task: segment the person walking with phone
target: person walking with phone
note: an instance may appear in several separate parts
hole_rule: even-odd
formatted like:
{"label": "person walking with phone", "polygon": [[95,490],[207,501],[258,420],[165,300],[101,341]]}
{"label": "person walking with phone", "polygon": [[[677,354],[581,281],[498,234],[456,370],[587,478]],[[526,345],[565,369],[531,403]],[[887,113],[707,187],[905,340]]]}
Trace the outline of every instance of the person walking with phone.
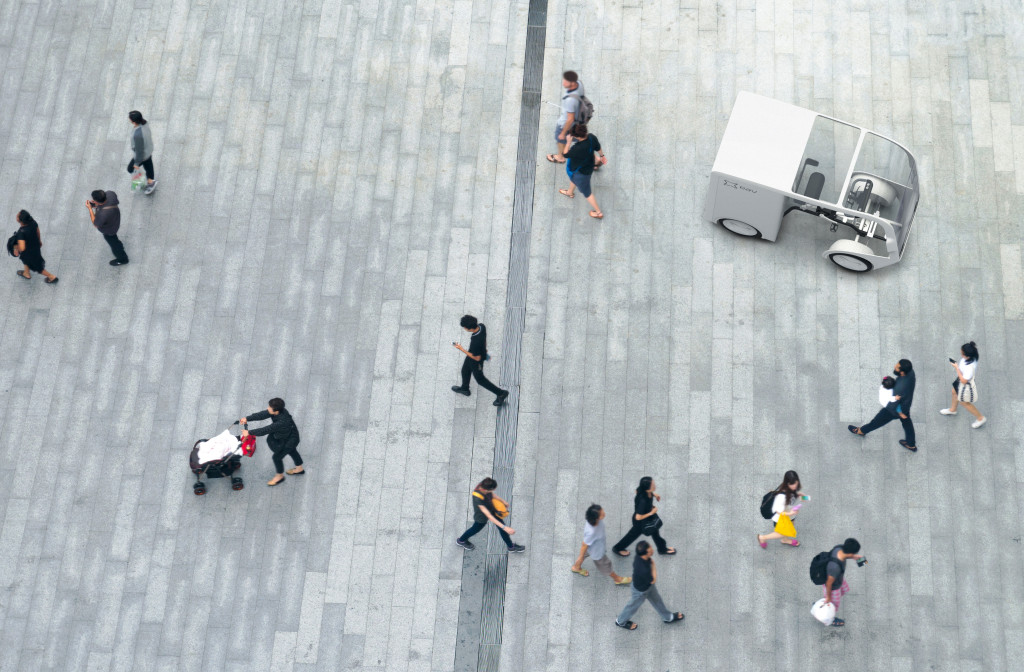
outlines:
{"label": "person walking with phone", "polygon": [[637,554],[633,562],[633,573],[630,599],[615,620],[616,625],[631,631],[637,629],[637,624],[630,620],[645,600],[649,602],[665,623],[672,623],[681,621],[686,617],[680,612],[672,612],[667,609],[656,587],[657,577],[657,570],[653,558],[653,548],[645,541],[640,541],[636,548]]}
{"label": "person walking with phone", "polygon": [[112,191],[94,190],[91,194],[91,198],[85,202],[93,225],[103,236],[115,258],[108,263],[112,266],[117,266],[130,263],[122,243],[117,236],[120,225],[120,218],[119,203],[116,193]]}
{"label": "person walking with phone", "polygon": [[[797,472],[790,470],[784,474],[783,482],[772,492],[764,496],[767,501],[770,496],[771,506],[770,510],[772,514],[770,518],[777,525],[781,515],[786,515],[791,520],[795,518],[801,505],[800,499],[806,500],[810,499],[800,490],[801,484]],[[781,543],[795,548],[800,546],[800,541],[776,531],[766,534],[757,534],[757,540],[762,549],[767,549],[767,540],[780,539]],[[762,501],[762,509],[767,502]]]}
{"label": "person walking with phone", "polygon": [[139,111],[134,110],[129,112],[128,118],[134,127],[131,137],[131,145],[134,157],[128,162],[128,174],[133,173],[137,167],[141,167],[145,170],[147,181],[147,186],[144,193],[149,196],[155,191],[157,184],[152,157],[154,147],[150,127],[147,121]]}
{"label": "person walking with phone", "polygon": [[[842,597],[849,592],[850,588],[845,579],[846,560],[851,559],[859,560],[858,565],[863,564],[862,556],[858,554],[862,546],[855,538],[849,538],[841,545],[835,546],[829,553],[829,557],[826,569],[826,581],[824,587],[824,595],[825,605],[834,604],[837,613],[839,608]],[[840,627],[845,625],[845,620],[835,616],[830,626]]]}
{"label": "person walking with phone", "polygon": [[453,342],[453,346],[466,355],[461,371],[462,385],[451,386],[452,391],[470,397],[469,381],[471,376],[475,378],[478,384],[496,395],[494,406],[502,406],[509,395],[509,391],[501,389],[489,381],[483,374],[484,361],[489,358],[487,351],[487,344],[486,327],[473,316],[465,314],[461,319],[460,324],[463,329],[471,334],[469,350],[464,349],[458,342]]}
{"label": "person walking with phone", "polygon": [[599,504],[591,504],[585,512],[585,522],[583,534],[583,541],[578,558],[571,567],[571,571],[584,577],[589,576],[589,572],[581,567],[586,556],[591,558],[599,571],[612,579],[616,585],[626,585],[630,583],[630,578],[620,576],[614,572],[611,561],[606,555],[606,534],[604,522],[605,512]]}
{"label": "person walking with phone", "polygon": [[585,124],[576,124],[571,131],[568,140],[573,145],[565,154],[567,160],[566,171],[570,179],[570,185],[568,189],[559,189],[559,193],[571,199],[574,197],[577,188],[593,208],[589,214],[592,218],[603,219],[603,214],[592,192],[591,183],[591,178],[597,164],[595,153],[599,153],[599,158],[602,165],[607,162],[599,141],[595,135],[590,134]]}
{"label": "person walking with phone", "polygon": [[18,257],[25,269],[15,273],[20,277],[29,281],[32,272],[40,273],[46,277],[45,283],[50,284],[57,283],[59,279],[45,269],[45,261],[41,253],[42,242],[40,230],[38,224],[26,210],[20,210],[16,216],[19,228],[9,242],[9,248],[14,256]]}
{"label": "person walking with phone", "polygon": [[468,540],[485,527],[489,521],[498,528],[499,534],[507,546],[509,553],[517,553],[525,551],[525,546],[513,542],[511,536],[516,530],[502,522],[502,518],[508,515],[508,505],[494,494],[498,484],[495,479],[488,477],[480,482],[471,493],[471,506],[473,513],[473,524],[455,540],[458,546],[470,551],[475,550],[475,545]]}
{"label": "person walking with phone", "polygon": [[[303,461],[297,450],[300,440],[299,432],[292,416],[285,406],[284,399],[273,398],[269,400],[267,409],[241,418],[239,422],[243,427],[242,436],[267,436],[267,443],[272,452],[272,457],[277,473],[266,485],[275,486],[285,481],[285,474],[296,476],[305,475]],[[269,425],[253,429],[248,427],[246,423],[267,420],[272,420]],[[284,456],[290,456],[296,466],[285,473],[283,461]]]}
{"label": "person walking with phone", "polygon": [[628,546],[642,534],[650,536],[657,547],[659,555],[676,555],[676,549],[668,547],[667,543],[661,536],[659,531],[663,524],[657,512],[656,502],[660,502],[661,498],[655,491],[655,484],[652,477],[644,476],[635,491],[634,504],[634,511],[631,528],[627,532],[613,547],[613,551],[617,554],[624,557],[629,556]]}
{"label": "person walking with phone", "polygon": [[900,359],[894,368],[893,373],[896,380],[893,390],[893,400],[886,406],[880,410],[870,422],[860,427],[853,425],[848,425],[848,430],[852,433],[862,437],[896,419],[900,419],[902,425],[905,432],[905,438],[899,441],[900,445],[912,452],[917,451],[915,430],[910,415],[910,411],[916,382],[916,378],[912,364],[909,359]]}
{"label": "person walking with phone", "polygon": [[949,359],[951,365],[954,369],[957,377],[952,384],[951,403],[949,407],[940,411],[942,415],[956,415],[958,406],[961,403],[975,418],[971,428],[980,428],[987,420],[975,406],[978,397],[975,376],[979,354],[975,343],[972,341],[961,346],[961,360]]}

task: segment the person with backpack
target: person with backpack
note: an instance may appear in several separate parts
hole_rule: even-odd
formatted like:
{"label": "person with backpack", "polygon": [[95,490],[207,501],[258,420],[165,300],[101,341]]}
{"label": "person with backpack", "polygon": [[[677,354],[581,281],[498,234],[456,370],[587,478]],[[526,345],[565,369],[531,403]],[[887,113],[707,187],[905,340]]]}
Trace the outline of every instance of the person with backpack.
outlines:
{"label": "person with backpack", "polygon": [[613,546],[613,551],[617,554],[624,557],[629,556],[628,546],[642,534],[650,536],[657,547],[659,554],[668,555],[676,555],[676,549],[668,547],[666,542],[661,536],[659,531],[663,524],[657,512],[656,501],[660,502],[661,497],[655,491],[655,484],[652,477],[644,475],[635,491],[634,504],[634,510],[631,529]]}
{"label": "person with backpack", "polygon": [[599,153],[601,163],[607,161],[597,137],[589,132],[586,124],[578,123],[573,128],[568,138],[569,143],[575,141],[571,148],[566,153],[566,171],[570,179],[570,187],[566,189],[558,189],[560,194],[572,199],[577,187],[593,209],[589,214],[592,218],[602,219],[603,215],[592,192],[591,185],[591,177],[596,167],[595,153]]}
{"label": "person with backpack", "polygon": [[[847,538],[843,544],[835,546],[831,550],[819,553],[812,560],[810,568],[810,577],[814,585],[823,585],[825,605],[833,604],[837,612],[841,599],[850,589],[845,579],[846,560],[851,559],[858,560],[858,567],[866,562],[859,553],[861,546],[855,538]],[[845,625],[845,621],[835,616],[830,625],[837,627]]]}
{"label": "person with backpack", "polygon": [[557,121],[554,135],[558,150],[557,154],[548,154],[546,157],[549,162],[556,163],[566,163],[564,153],[568,133],[576,123],[588,123],[593,114],[593,106],[584,94],[584,90],[577,73],[571,70],[563,73],[562,83],[563,93],[561,98],[560,115]]}
{"label": "person with backpack", "polygon": [[599,571],[612,579],[616,585],[628,585],[632,580],[628,577],[622,577],[615,573],[610,559],[606,554],[606,535],[604,522],[605,512],[599,504],[591,504],[586,511],[582,545],[577,560],[571,567],[571,571],[584,577],[589,576],[589,572],[581,567],[586,556],[591,558]]}
{"label": "person with backpack", "polygon": [[42,241],[38,224],[26,210],[20,210],[15,217],[20,227],[8,242],[8,250],[13,256],[18,257],[24,266],[24,270],[16,272],[19,277],[27,280],[31,279],[31,272],[40,273],[46,277],[46,284],[53,284],[58,282],[58,278],[45,269],[45,261],[41,254]]}
{"label": "person with backpack", "polygon": [[471,493],[471,505],[474,522],[464,533],[457,538],[456,544],[469,551],[475,550],[475,545],[468,540],[485,527],[491,521],[497,528],[510,553],[524,552],[527,547],[513,542],[510,535],[515,534],[515,530],[504,524],[503,519],[509,515],[509,508],[506,502],[494,494],[498,484],[494,478],[487,477],[478,484]]}
{"label": "person with backpack", "polygon": [[[797,472],[790,470],[784,474],[783,482],[774,490],[763,496],[761,504],[761,513],[763,518],[772,520],[777,525],[780,515],[784,514],[792,520],[797,514],[801,504],[797,503],[800,498],[809,499],[800,489],[801,484]],[[762,549],[767,549],[767,541],[774,539],[780,539],[782,544],[794,547],[800,546],[800,541],[776,531],[766,534],[757,534],[757,540]]]}
{"label": "person with backpack", "polygon": [[[285,480],[285,474],[296,476],[305,474],[302,459],[297,450],[300,439],[299,432],[292,416],[286,409],[284,399],[274,398],[269,400],[267,409],[241,418],[238,423],[243,425],[242,437],[267,435],[267,443],[272,452],[272,457],[276,470],[276,474],[266,485],[276,486]],[[247,423],[270,419],[272,424],[253,429],[246,427]],[[285,472],[283,460],[286,455],[292,457],[295,467]]]}

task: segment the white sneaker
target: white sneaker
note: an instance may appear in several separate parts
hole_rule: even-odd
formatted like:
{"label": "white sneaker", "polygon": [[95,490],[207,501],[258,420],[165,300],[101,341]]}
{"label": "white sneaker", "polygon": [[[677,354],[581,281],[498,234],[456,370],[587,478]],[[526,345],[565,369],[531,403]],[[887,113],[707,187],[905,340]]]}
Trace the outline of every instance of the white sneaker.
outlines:
{"label": "white sneaker", "polygon": [[987,417],[982,417],[981,419],[976,421],[972,423],[972,428],[978,428],[985,424],[987,420]]}
{"label": "white sneaker", "polygon": [[954,415],[956,415],[956,412],[951,410],[947,408],[940,410],[940,414],[949,416]]}

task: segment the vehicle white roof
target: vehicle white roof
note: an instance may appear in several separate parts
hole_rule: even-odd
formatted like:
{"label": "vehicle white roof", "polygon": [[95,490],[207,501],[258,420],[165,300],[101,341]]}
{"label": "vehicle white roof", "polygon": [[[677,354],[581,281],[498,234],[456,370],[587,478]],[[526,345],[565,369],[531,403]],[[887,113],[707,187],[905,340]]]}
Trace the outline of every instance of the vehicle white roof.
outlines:
{"label": "vehicle white roof", "polygon": [[739,92],[713,166],[715,172],[785,192],[790,192],[814,122],[819,115],[812,111],[749,92]]}

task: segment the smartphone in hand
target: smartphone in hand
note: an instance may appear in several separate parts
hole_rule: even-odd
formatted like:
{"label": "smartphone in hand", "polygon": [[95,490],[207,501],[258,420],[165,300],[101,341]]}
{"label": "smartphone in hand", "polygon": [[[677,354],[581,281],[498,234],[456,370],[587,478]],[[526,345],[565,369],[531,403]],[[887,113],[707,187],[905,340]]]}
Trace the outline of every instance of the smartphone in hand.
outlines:
{"label": "smartphone in hand", "polygon": [[953,358],[949,358],[949,362],[955,364],[956,362]]}

